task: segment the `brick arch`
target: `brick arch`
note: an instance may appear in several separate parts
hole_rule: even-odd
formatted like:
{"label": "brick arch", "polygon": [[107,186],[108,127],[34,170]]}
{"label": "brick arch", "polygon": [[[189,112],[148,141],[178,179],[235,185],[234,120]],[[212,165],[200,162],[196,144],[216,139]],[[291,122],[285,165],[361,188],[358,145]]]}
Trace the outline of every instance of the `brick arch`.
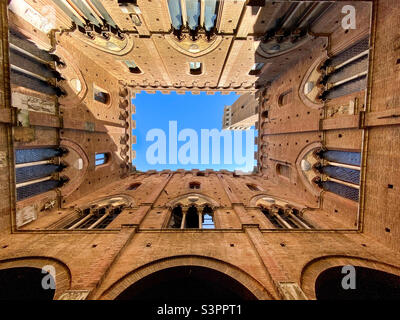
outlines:
{"label": "brick arch", "polygon": [[31,257],[23,257],[15,258],[0,260],[0,270],[4,270],[14,268],[28,267],[41,269],[45,266],[50,265],[55,268],[55,280],[56,288],[54,296],[54,300],[57,300],[66,290],[70,289],[71,285],[71,273],[68,267],[62,262],[56,259],[51,258],[47,257],[39,257],[33,256]]}
{"label": "brick arch", "polygon": [[212,207],[216,208],[220,206],[219,202],[218,202],[212,198],[202,193],[196,192],[190,192],[188,193],[187,193],[180,195],[166,203],[166,206],[171,208],[180,203],[181,203],[181,201],[189,197],[194,196],[199,198],[209,203]]}
{"label": "brick arch", "polygon": [[301,273],[300,282],[300,287],[309,299],[316,299],[315,286],[316,281],[319,275],[326,270],[333,267],[348,265],[359,267],[363,267],[379,271],[381,271],[400,276],[400,267],[395,266],[374,260],[360,257],[339,255],[333,256],[324,256],[312,260],[305,265]]}
{"label": "brick arch", "polygon": [[255,196],[250,200],[249,205],[251,207],[257,207],[257,203],[263,198],[273,198],[273,199],[288,203],[299,208],[304,208],[306,207],[302,204],[295,202],[294,202],[291,200],[286,199],[279,197],[277,197],[267,193],[263,193]]}
{"label": "brick arch", "polygon": [[322,144],[319,142],[315,142],[308,144],[306,147],[301,150],[295,162],[296,169],[301,181],[305,187],[310,193],[316,197],[317,197],[321,194],[321,190],[318,187],[318,186],[313,183],[312,182],[309,177],[307,177],[301,168],[301,161],[306,158],[307,155],[314,150],[315,150],[322,147]]}
{"label": "brick arch", "polygon": [[274,298],[261,283],[239,268],[228,263],[217,259],[203,256],[191,255],[185,255],[183,256],[177,256],[169,257],[154,261],[132,271],[118,280],[107,289],[100,295],[100,300],[113,300],[126,289],[136,282],[155,272],[174,267],[187,266],[195,266],[208,268],[223,273],[237,281],[246,288],[259,300],[270,300]]}
{"label": "brick arch", "polygon": [[79,170],[73,167],[73,163],[68,163],[69,167],[65,168],[65,175],[71,180],[61,188],[62,195],[65,197],[69,195],[73,192],[79,187],[86,177],[87,169],[88,171],[89,160],[87,155],[85,151],[76,143],[71,140],[62,139],[60,145],[61,146],[66,148],[75,153],[82,161],[82,168],[83,169]]}

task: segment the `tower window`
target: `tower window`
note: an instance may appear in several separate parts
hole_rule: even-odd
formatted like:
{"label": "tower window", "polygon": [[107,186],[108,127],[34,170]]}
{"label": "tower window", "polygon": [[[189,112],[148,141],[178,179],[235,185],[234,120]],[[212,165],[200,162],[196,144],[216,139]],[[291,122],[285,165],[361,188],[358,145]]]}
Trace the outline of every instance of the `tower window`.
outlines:
{"label": "tower window", "polygon": [[140,183],[134,183],[128,187],[128,190],[135,190],[142,184]]}
{"label": "tower window", "polygon": [[290,167],[288,165],[282,164],[277,164],[276,169],[277,174],[283,176],[287,178],[290,178]]}
{"label": "tower window", "polygon": [[95,100],[104,104],[108,104],[110,101],[110,95],[104,90],[96,86],[94,86],[94,100]]}
{"label": "tower window", "polygon": [[124,61],[130,72],[136,74],[140,74],[143,72],[140,69],[133,60],[126,60]]}
{"label": "tower window", "polygon": [[249,73],[249,75],[256,75],[260,74],[262,67],[263,69],[264,63],[255,63],[251,69]]}
{"label": "tower window", "polygon": [[293,90],[291,89],[286,91],[279,96],[278,101],[279,106],[283,106],[291,102],[293,94],[292,95]]}
{"label": "tower window", "polygon": [[253,184],[246,184],[248,188],[252,191],[261,191],[261,188]]}
{"label": "tower window", "polygon": [[190,74],[194,75],[198,75],[202,74],[202,63],[200,62],[191,62],[189,63],[190,67]]}
{"label": "tower window", "polygon": [[96,153],[95,158],[95,165],[98,166],[103,165],[107,163],[109,159],[109,155],[106,153]]}
{"label": "tower window", "polygon": [[189,188],[192,189],[200,189],[200,183],[196,182],[192,182],[189,184]]}
{"label": "tower window", "polygon": [[214,217],[212,208],[210,206],[206,205],[203,210],[202,213],[202,226],[200,226],[204,229],[215,229]]}

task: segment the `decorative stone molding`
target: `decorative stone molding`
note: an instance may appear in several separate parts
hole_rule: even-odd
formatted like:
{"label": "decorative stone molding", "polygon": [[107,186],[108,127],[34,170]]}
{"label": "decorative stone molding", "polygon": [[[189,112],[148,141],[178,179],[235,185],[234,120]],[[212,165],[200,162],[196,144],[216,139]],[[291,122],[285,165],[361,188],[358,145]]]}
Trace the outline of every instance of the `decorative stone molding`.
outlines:
{"label": "decorative stone molding", "polygon": [[57,300],[86,300],[90,292],[90,290],[68,290],[63,293],[60,296]]}
{"label": "decorative stone molding", "polygon": [[279,282],[278,285],[278,289],[282,296],[284,300],[308,300],[308,298],[297,284],[298,283],[290,282]]}

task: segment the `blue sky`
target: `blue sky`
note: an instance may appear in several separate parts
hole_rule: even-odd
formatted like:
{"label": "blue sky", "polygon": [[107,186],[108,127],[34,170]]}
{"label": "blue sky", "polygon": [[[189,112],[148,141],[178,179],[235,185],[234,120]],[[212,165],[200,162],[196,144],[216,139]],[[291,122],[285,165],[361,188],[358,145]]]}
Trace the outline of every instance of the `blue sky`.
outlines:
{"label": "blue sky", "polygon": [[[136,95],[132,102],[136,107],[136,114],[131,116],[136,120],[136,128],[132,131],[137,137],[137,144],[132,145],[136,152],[136,158],[133,163],[139,171],[154,170],[160,171],[166,169],[174,170],[179,169],[212,169],[217,170],[221,169],[251,171],[254,165],[254,152],[256,148],[254,144],[254,139],[249,143],[250,137],[247,142],[252,145],[246,146],[246,132],[235,133],[241,135],[241,148],[234,144],[234,136],[233,131],[229,132],[232,138],[232,164],[225,163],[223,138],[220,139],[220,163],[212,164],[212,140],[209,138],[209,164],[204,163],[206,148],[202,148],[201,137],[201,129],[216,129],[221,132],[224,105],[232,105],[239,96],[233,93],[226,95],[217,94],[208,96],[204,91],[199,95],[193,95],[189,93],[180,96],[174,92],[168,95],[160,92],[149,94],[144,92]],[[197,135],[197,157],[193,153],[192,163],[184,164],[180,161],[183,157],[177,156],[177,164],[171,163],[169,155],[170,150],[177,155],[183,145],[189,146],[190,142],[190,148],[194,148],[192,138],[188,137],[183,141],[178,141],[176,150],[169,142],[171,135],[169,130],[171,121],[176,121],[178,135],[184,129],[193,129]],[[166,163],[153,165],[146,154],[153,154],[160,159],[161,144],[166,149]],[[252,152],[252,161],[235,161],[235,152],[241,152],[242,157],[246,156],[246,150]],[[165,143],[154,135],[150,141],[150,132],[157,132],[151,129],[161,129],[166,138]],[[185,150],[184,154],[188,155],[193,150]],[[194,158],[198,159],[197,163],[193,163]],[[252,128],[250,133],[256,134]],[[203,153],[203,162],[201,158]]]}

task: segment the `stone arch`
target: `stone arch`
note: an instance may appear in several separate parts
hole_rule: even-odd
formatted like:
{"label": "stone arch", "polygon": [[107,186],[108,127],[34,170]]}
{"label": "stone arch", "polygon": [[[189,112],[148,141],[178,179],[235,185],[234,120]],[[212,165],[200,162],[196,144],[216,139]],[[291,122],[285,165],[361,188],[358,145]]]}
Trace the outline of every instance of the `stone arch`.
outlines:
{"label": "stone arch", "polygon": [[239,282],[242,286],[246,288],[259,300],[269,300],[274,298],[261,283],[246,272],[235,266],[221,260],[204,256],[190,255],[183,255],[181,256],[173,256],[154,261],[138,268],[130,272],[118,280],[102,293],[99,298],[101,300],[111,300],[115,299],[126,289],[138,281],[153,273],[170,268],[184,266],[196,266],[208,268],[223,273]]}
{"label": "stone arch", "polygon": [[291,205],[302,209],[306,208],[306,206],[289,200],[284,199],[274,196],[264,193],[265,194],[260,194],[250,199],[249,206],[252,207],[257,207],[260,202],[261,202],[263,198],[269,198],[282,202],[287,203]]}
{"label": "stone arch", "polygon": [[[319,161],[313,156],[313,152],[317,149],[322,148],[322,144],[319,142],[315,142],[308,145],[302,149],[297,158],[295,163],[298,174],[303,184],[310,193],[317,197],[321,194],[321,189],[314,183],[312,181],[317,175],[312,168],[313,165]],[[302,160],[306,160],[310,163],[310,167],[307,171],[302,169]]]}
{"label": "stone arch", "polygon": [[[87,83],[74,59],[71,55],[66,49],[61,46],[57,46],[56,49],[55,54],[60,57],[65,64],[63,67],[58,68],[59,71],[66,80],[61,80],[60,85],[65,91],[67,95],[59,98],[59,103],[69,108],[74,108],[80,104],[86,96],[88,91],[88,87]],[[80,90],[75,91],[71,84],[71,80],[78,80],[81,86]]]}
{"label": "stone arch", "polygon": [[89,160],[87,155],[85,151],[77,144],[71,140],[63,139],[60,144],[61,147],[65,147],[70,151],[64,158],[65,162],[69,165],[64,171],[63,174],[69,178],[69,182],[65,186],[61,188],[62,195],[65,197],[69,195],[73,192],[79,187],[86,177],[87,169],[88,171]]}
{"label": "stone arch", "polygon": [[[193,204],[199,205],[206,204],[210,205],[213,209],[219,207],[219,203],[212,198],[203,194],[199,193],[195,193],[191,192],[192,193],[187,193],[177,197],[166,203],[166,206],[172,208],[180,204],[183,205],[187,202]],[[190,198],[194,198],[192,199],[198,198],[198,200],[194,201],[190,201]]]}
{"label": "stone arch", "polygon": [[370,259],[360,257],[340,255],[334,255],[332,256],[325,256],[314,259],[310,261],[303,267],[300,278],[300,286],[308,298],[312,299],[316,299],[315,284],[317,279],[320,274],[330,268],[335,267],[349,265],[357,267],[363,267],[379,271],[381,271],[400,276],[400,267]]}
{"label": "stone arch", "polygon": [[70,289],[71,285],[71,273],[68,267],[62,262],[56,259],[48,257],[33,256],[31,257],[23,257],[15,258],[0,260],[0,270],[4,270],[12,268],[23,268],[25,267],[41,269],[45,266],[49,265],[55,267],[55,280],[56,288],[54,296],[54,300],[57,300],[65,291]]}

